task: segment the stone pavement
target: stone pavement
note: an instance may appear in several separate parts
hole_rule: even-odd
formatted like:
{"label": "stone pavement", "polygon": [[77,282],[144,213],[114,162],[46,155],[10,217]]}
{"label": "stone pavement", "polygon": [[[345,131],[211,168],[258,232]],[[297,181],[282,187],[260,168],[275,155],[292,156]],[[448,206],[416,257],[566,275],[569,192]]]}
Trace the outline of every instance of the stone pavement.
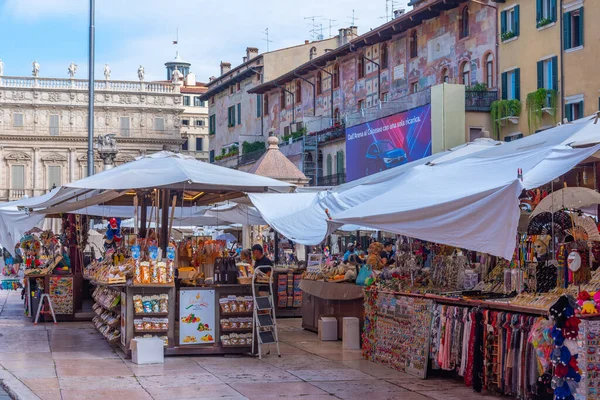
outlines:
{"label": "stone pavement", "polygon": [[24,399],[64,400],[81,399],[153,399],[157,400],[186,399],[257,399],[266,400],[283,398],[322,399],[392,399],[415,400],[425,399],[464,400],[497,398],[474,393],[459,381],[438,378],[422,380],[362,359],[361,351],[342,351],[341,342],[320,342],[315,334],[302,330],[298,319],[279,321],[282,358],[272,354],[260,360],[250,357],[233,358],[217,357],[170,357],[165,359],[165,364],[138,366],[113,349],[94,329],[91,323],[67,323],[34,325],[22,316],[22,304],[19,293],[0,291],[0,378],[14,397]]}

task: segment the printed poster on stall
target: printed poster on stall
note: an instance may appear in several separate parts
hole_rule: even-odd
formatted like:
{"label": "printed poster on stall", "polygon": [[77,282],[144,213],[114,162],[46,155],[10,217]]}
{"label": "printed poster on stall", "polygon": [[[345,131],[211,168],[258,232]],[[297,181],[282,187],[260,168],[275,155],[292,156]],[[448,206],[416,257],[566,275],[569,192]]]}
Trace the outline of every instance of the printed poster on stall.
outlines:
{"label": "printed poster on stall", "polygon": [[215,343],[215,326],[216,322],[215,311],[215,290],[181,290],[179,301],[179,344],[184,345],[207,344]]}
{"label": "printed poster on stall", "polygon": [[73,277],[50,276],[50,291],[49,293],[55,314],[73,314]]}
{"label": "printed poster on stall", "polygon": [[352,181],[378,172],[396,167],[432,154],[431,105],[426,105],[369,122],[346,128],[346,162],[347,180]]}

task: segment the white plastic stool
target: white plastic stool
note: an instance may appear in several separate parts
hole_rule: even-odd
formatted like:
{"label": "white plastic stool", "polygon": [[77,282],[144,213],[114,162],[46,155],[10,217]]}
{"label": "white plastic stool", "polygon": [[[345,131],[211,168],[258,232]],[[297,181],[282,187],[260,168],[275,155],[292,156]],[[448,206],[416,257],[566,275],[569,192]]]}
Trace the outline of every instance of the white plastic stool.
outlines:
{"label": "white plastic stool", "polygon": [[348,350],[360,350],[360,328],[359,319],[355,317],[343,317],[343,331],[342,333],[343,349]]}
{"label": "white plastic stool", "polygon": [[318,334],[319,340],[324,341],[338,341],[338,333],[337,329],[338,325],[336,317],[321,317],[318,322]]}
{"label": "white plastic stool", "polygon": [[54,322],[54,324],[58,324],[57,323],[55,315],[50,297],[47,293],[43,293],[45,294],[42,294],[39,302],[37,311],[34,323],[34,325],[37,325],[40,314],[46,314],[49,312],[45,311],[42,311],[44,298],[47,299],[49,306]]}

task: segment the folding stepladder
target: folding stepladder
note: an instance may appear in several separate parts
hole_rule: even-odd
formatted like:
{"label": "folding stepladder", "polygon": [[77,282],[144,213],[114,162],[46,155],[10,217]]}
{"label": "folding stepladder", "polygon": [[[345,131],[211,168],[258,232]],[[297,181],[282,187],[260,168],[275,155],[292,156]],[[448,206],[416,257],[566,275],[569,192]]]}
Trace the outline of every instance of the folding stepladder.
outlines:
{"label": "folding stepladder", "polygon": [[[256,342],[258,346],[258,351],[259,359],[262,359],[262,345],[276,344],[278,357],[281,357],[278,336],[272,289],[273,279],[273,266],[258,266],[255,270],[252,280],[253,304],[254,304],[253,319],[253,338],[256,338]],[[269,275],[269,279],[267,296],[260,296],[256,287],[267,287],[267,283],[259,283],[255,282],[257,269]],[[253,340],[252,349],[252,354],[255,354],[254,345],[255,347],[255,340]]]}
{"label": "folding stepladder", "polygon": [[[40,298],[35,318],[34,325],[37,325],[40,314],[46,314],[50,313],[51,314],[53,318],[54,324],[57,324],[57,322],[53,308],[50,296],[46,293],[43,293]],[[46,299],[48,303],[50,311],[47,311],[43,310],[43,305],[44,299]]]}

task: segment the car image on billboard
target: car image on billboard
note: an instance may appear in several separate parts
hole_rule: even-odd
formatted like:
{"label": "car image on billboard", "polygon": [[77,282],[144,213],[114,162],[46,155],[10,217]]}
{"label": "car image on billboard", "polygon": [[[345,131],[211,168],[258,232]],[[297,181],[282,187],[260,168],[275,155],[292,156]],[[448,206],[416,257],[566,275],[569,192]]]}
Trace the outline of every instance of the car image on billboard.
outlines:
{"label": "car image on billboard", "polygon": [[350,181],[388,169],[431,155],[431,144],[432,140],[431,127],[431,105],[424,106],[358,125],[346,128],[346,164],[347,180]]}

